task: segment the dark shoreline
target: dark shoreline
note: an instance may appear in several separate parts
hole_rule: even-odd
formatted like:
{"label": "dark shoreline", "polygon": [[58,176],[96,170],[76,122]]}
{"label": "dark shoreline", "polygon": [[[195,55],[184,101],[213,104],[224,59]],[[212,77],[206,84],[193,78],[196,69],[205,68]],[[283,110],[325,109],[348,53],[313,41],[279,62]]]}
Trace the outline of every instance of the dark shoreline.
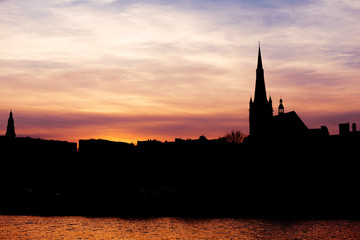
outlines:
{"label": "dark shoreline", "polygon": [[146,217],[210,217],[304,219],[310,218],[339,219],[360,219],[360,138],[342,138],[337,136],[323,138],[273,139],[253,140],[249,139],[241,144],[205,141],[170,143],[148,142],[142,146],[133,147],[111,143],[110,151],[106,142],[101,142],[101,148],[95,148],[91,145],[85,150],[74,151],[72,147],[62,142],[44,142],[37,140],[21,139],[2,148],[0,183],[0,214],[59,215]]}

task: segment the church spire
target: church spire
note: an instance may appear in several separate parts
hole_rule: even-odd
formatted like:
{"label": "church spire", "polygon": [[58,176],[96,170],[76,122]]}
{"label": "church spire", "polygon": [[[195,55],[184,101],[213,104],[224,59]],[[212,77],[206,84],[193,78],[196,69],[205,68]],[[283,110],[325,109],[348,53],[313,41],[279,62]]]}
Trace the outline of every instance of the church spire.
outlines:
{"label": "church spire", "polygon": [[10,113],[8,121],[7,129],[6,133],[6,137],[10,138],[14,138],[16,137],[15,130],[13,115],[12,110],[10,110]]}
{"label": "church spire", "polygon": [[261,54],[260,44],[259,42],[258,56],[257,67],[256,71],[255,94],[254,98],[250,100],[249,119],[250,131],[250,135],[259,136],[264,136],[268,134],[270,130],[273,114],[272,101],[271,96],[268,101],[267,97],[265,85],[264,72]]}
{"label": "church spire", "polygon": [[267,102],[266,89],[265,87],[264,70],[263,68],[261,54],[260,45],[259,43],[258,55],[258,59],[256,73],[256,80],[255,91],[254,102],[260,102],[261,104],[265,102]]}
{"label": "church spire", "polygon": [[260,42],[259,42],[258,57],[257,69],[263,69],[262,62],[261,53],[260,46]]}

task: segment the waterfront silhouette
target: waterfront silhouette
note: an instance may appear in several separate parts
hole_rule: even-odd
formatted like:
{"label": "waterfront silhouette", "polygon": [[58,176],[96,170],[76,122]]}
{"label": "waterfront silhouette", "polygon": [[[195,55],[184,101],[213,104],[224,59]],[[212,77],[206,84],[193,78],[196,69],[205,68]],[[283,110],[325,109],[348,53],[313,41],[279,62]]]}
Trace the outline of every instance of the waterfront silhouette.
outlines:
{"label": "waterfront silhouette", "polygon": [[249,119],[250,133],[247,137],[240,131],[232,131],[217,139],[208,139],[204,136],[194,139],[178,139],[163,142],[155,140],[138,141],[136,145],[122,142],[117,142],[101,139],[79,139],[79,149],[75,143],[16,136],[14,118],[11,110],[5,136],[0,136],[1,167],[0,184],[0,214],[84,215],[121,216],[191,216],[210,217],[214,216],[251,217],[284,217],[288,218],[309,217],[333,218],[337,217],[360,218],[360,179],[358,171],[358,165],[360,158],[360,132],[356,130],[356,124],[344,123],[339,124],[339,135],[330,135],[326,125],[316,129],[309,129],[295,111],[286,112],[283,99],[279,99],[278,114],[274,116],[271,97],[267,98],[260,47],[259,45],[254,99],[250,99]]}

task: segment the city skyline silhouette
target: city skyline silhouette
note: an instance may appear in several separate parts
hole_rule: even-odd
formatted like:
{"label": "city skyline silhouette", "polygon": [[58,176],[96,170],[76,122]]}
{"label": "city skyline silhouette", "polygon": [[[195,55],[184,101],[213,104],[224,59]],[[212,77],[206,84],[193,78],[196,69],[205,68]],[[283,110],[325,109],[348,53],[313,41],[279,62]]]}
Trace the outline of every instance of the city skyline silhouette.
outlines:
{"label": "city skyline silhouette", "polygon": [[215,217],[300,219],[304,218],[345,219],[360,219],[359,193],[360,181],[357,168],[360,157],[360,134],[355,123],[339,123],[339,134],[331,135],[325,125],[314,128],[308,128],[295,111],[287,111],[283,99],[279,99],[278,112],[274,112],[274,107],[271,96],[267,97],[267,91],[261,50],[259,44],[255,77],[254,97],[250,97],[248,114],[250,132],[248,136],[239,130],[234,130],[219,138],[209,140],[204,134],[195,139],[176,138],[172,141],[160,141],[152,138],[135,144],[104,139],[83,139],[73,142],[17,136],[17,118],[11,109],[7,123],[6,134],[0,137],[0,150],[6,158],[2,160],[3,173],[0,178],[0,214],[18,214],[54,216],[64,215],[137,217]]}
{"label": "city skyline silhouette", "polygon": [[[231,129],[233,134],[235,130],[240,132],[241,135],[246,136],[246,135],[259,137],[262,136],[273,136],[285,134],[289,136],[293,135],[296,136],[303,136],[308,134],[311,132],[315,134],[318,133],[324,133],[329,136],[329,131],[327,126],[322,125],[321,127],[309,129],[297,114],[295,111],[286,112],[284,106],[282,97],[280,97],[276,116],[276,108],[274,109],[271,95],[267,100],[267,93],[265,81],[265,77],[262,60],[260,42],[259,40],[258,48],[257,63],[255,85],[254,97],[250,96],[249,109],[249,118],[248,135],[246,131],[237,129]],[[5,136],[10,139],[16,137],[13,114],[11,108],[8,120],[7,128]],[[338,131],[337,135],[343,135],[350,131],[350,124],[348,120],[347,122],[339,123]],[[357,133],[356,123],[352,123],[351,128],[353,133]],[[226,132],[224,129],[224,134],[217,139],[225,138],[230,131]],[[102,139],[108,141],[121,142],[99,137],[98,139]],[[157,140],[149,136],[148,140],[152,139]],[[141,139],[137,139],[137,142],[142,141]],[[185,138],[182,136],[178,136],[178,138]],[[166,139],[165,142],[166,142],[171,139]],[[121,139],[121,135],[117,137]],[[91,139],[95,139],[94,137],[90,137]],[[79,122],[80,126],[83,123]],[[206,137],[202,134],[200,137],[202,136]]]}

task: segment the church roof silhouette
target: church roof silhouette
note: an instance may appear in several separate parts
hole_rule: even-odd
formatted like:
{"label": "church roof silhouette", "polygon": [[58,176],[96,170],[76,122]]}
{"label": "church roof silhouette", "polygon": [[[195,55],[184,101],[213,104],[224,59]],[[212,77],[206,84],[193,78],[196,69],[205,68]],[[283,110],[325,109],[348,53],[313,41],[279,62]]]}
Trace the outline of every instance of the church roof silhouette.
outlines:
{"label": "church roof silhouette", "polygon": [[273,117],[272,122],[272,129],[274,133],[275,134],[283,136],[285,135],[288,136],[294,136],[303,135],[307,133],[308,129],[307,127],[294,110],[283,114],[278,115]]}
{"label": "church roof silhouette", "polygon": [[273,116],[273,112],[272,101],[271,97],[267,98],[265,83],[264,72],[261,55],[260,45],[259,44],[258,55],[258,59],[257,64],[256,75],[255,90],[254,101],[250,98],[249,120],[250,130],[250,136],[262,137],[267,136],[295,136],[304,135],[309,132],[307,127],[297,114],[295,111],[285,113],[284,108],[283,101],[281,98],[278,110],[279,115]]}

